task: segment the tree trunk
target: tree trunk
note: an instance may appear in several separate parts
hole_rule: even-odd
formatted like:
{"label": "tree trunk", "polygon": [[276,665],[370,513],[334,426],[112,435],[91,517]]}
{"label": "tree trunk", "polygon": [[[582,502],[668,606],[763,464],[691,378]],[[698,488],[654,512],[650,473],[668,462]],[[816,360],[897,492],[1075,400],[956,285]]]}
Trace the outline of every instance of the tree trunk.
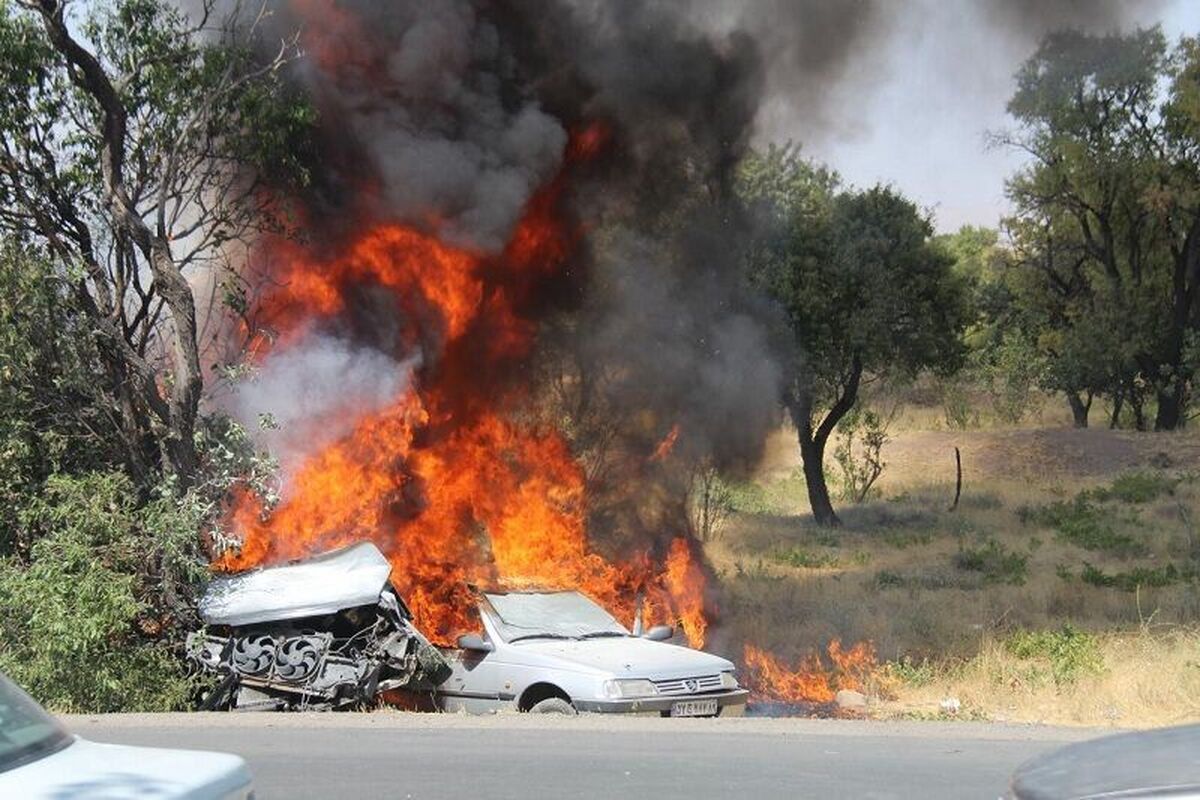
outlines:
{"label": "tree trunk", "polygon": [[1184,407],[1183,392],[1180,381],[1175,381],[1173,388],[1157,392],[1157,408],[1154,425],[1155,431],[1166,431],[1175,430],[1182,427],[1184,419],[1183,411]]}
{"label": "tree trunk", "polygon": [[[141,388],[148,404],[166,425],[165,436],[159,439],[165,467],[175,477],[177,490],[184,491],[193,479],[198,459],[193,439],[203,379],[198,352],[195,306],[190,286],[173,258],[160,215],[159,230],[153,230],[140,215],[136,204],[129,196],[124,182],[128,112],[117,90],[101,62],[74,38],[66,23],[62,0],[37,0],[37,7],[51,43],[70,65],[73,82],[96,101],[102,111],[100,168],[107,191],[108,213],[116,229],[128,236],[146,260],[160,294],[169,309],[172,325],[170,390],[166,399],[160,393],[157,376],[141,375]],[[127,363],[133,353],[127,347],[123,355]],[[131,372],[138,371],[137,366],[130,363]]]}
{"label": "tree trunk", "polygon": [[819,525],[830,527],[838,527],[841,523],[832,505],[825,477],[823,460],[826,440],[813,439],[801,434],[799,440],[807,491],[814,520]]}
{"label": "tree trunk", "polygon": [[810,504],[815,522],[819,525],[833,527],[839,526],[841,522],[833,508],[825,478],[823,457],[827,441],[838,423],[853,407],[856,402],[863,371],[862,359],[857,354],[852,357],[849,371],[845,376],[840,389],[840,396],[834,401],[824,419],[814,427],[814,399],[808,387],[797,386],[787,405],[797,432]]}
{"label": "tree trunk", "polygon": [[1120,416],[1123,408],[1124,396],[1122,392],[1119,391],[1113,395],[1113,404],[1110,419],[1109,430],[1114,430],[1118,429],[1120,422]]}
{"label": "tree trunk", "polygon": [[1185,374],[1184,367],[1187,332],[1191,328],[1200,282],[1200,218],[1195,218],[1190,224],[1182,247],[1174,251],[1173,288],[1173,306],[1169,326],[1169,337],[1163,361],[1171,370],[1166,385],[1160,384],[1157,393],[1157,408],[1154,426],[1156,431],[1175,430],[1184,425],[1188,403],[1187,385],[1190,374]]}
{"label": "tree trunk", "polygon": [[1144,398],[1140,396],[1136,396],[1130,399],[1130,404],[1133,411],[1135,426],[1136,431],[1146,431],[1147,427],[1144,410]]}
{"label": "tree trunk", "polygon": [[1088,420],[1090,409],[1092,402],[1092,397],[1089,393],[1086,403],[1077,392],[1067,392],[1066,395],[1073,417],[1074,427],[1083,429],[1088,427]]}

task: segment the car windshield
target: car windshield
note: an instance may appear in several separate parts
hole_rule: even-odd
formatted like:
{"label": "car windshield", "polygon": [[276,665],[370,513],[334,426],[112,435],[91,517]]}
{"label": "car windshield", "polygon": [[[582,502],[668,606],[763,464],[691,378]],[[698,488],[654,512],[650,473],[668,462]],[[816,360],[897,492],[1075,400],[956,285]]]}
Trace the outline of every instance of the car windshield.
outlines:
{"label": "car windshield", "polygon": [[0,673],[0,771],[11,769],[54,752],[71,741],[71,736],[58,722],[4,675]]}
{"label": "car windshield", "polygon": [[485,594],[486,598],[494,613],[502,637],[507,643],[526,638],[581,638],[595,636],[625,636],[630,634],[611,614],[583,594],[572,591],[539,593]]}

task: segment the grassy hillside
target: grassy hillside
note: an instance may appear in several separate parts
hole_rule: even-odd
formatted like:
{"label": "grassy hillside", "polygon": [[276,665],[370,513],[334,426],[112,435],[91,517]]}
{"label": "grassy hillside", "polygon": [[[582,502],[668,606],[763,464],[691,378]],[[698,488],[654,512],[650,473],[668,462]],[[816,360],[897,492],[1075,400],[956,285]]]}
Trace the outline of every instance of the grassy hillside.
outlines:
{"label": "grassy hillside", "polygon": [[[945,716],[941,701],[958,700],[957,716],[1129,726],[1200,718],[1200,537],[1200,437],[1190,433],[1156,434],[1050,427],[964,431],[920,430],[937,418],[917,412],[904,419],[883,453],[888,465],[872,501],[839,509],[845,524],[838,530],[819,529],[810,522],[794,441],[787,429],[779,431],[755,480],[733,487],[734,512],[706,548],[721,580],[719,645],[733,653],[749,640],[795,662],[831,639],[873,641],[883,666],[873,686],[878,714]],[[952,511],[955,445],[963,454],[964,487],[959,507]]]}

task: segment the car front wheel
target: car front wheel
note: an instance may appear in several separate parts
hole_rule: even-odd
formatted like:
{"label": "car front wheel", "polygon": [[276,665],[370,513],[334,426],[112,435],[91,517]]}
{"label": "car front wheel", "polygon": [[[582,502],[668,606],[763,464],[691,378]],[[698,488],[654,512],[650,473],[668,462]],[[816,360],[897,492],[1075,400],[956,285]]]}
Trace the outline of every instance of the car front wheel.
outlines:
{"label": "car front wheel", "polygon": [[529,708],[529,713],[551,714],[576,715],[578,712],[570,702],[564,699],[557,697],[552,697],[540,701]]}

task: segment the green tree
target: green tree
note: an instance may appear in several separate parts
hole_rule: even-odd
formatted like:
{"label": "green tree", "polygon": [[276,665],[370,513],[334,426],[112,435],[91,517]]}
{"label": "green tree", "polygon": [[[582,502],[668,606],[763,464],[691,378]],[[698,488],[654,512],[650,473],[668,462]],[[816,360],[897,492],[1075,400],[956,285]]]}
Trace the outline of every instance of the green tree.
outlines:
{"label": "green tree", "polygon": [[77,297],[36,252],[9,243],[0,247],[0,668],[59,710],[92,711],[178,707],[188,691],[181,656],[183,634],[195,625],[194,592],[208,572],[199,532],[211,527],[234,480],[248,480],[265,496],[263,480],[270,465],[256,458],[244,432],[224,418],[204,418],[197,445],[203,462],[186,493],[179,494],[169,477],[152,485],[136,485],[126,471],[117,413],[103,388],[104,368],[97,356],[88,315],[76,307]]}
{"label": "green tree", "polygon": [[31,542],[18,518],[28,499],[39,495],[46,480],[54,473],[104,469],[121,462],[117,420],[94,388],[104,379],[84,318],[74,306],[72,293],[59,282],[47,280],[45,260],[11,243],[0,245],[0,554],[28,550]]}
{"label": "green tree", "polygon": [[[1197,190],[1196,46],[1187,39],[1170,55],[1159,28],[1123,35],[1093,36],[1071,31],[1050,34],[1018,74],[1017,88],[1008,108],[1021,127],[1000,139],[1030,155],[1031,163],[1009,181],[1009,193],[1026,227],[1047,226],[1069,253],[1065,261],[1077,285],[1060,300],[1055,330],[1054,344],[1062,349],[1054,371],[1068,392],[1095,389],[1096,377],[1108,375],[1116,402],[1130,402],[1140,417],[1144,393],[1153,395],[1156,429],[1173,429],[1185,423],[1194,368],[1188,356],[1200,309],[1200,194]],[[1135,345],[1127,363],[1112,371],[1113,362],[1095,344],[1100,324],[1116,322],[1118,341]],[[1043,245],[1031,260],[1053,285],[1055,279],[1044,265],[1063,249]],[[1060,259],[1052,272],[1065,277]],[[1087,317],[1098,312],[1096,325]]]}
{"label": "green tree", "polygon": [[767,220],[767,228],[750,254],[751,279],[775,299],[786,314],[795,351],[788,373],[785,403],[797,431],[809,498],[815,520],[824,525],[840,524],[829,497],[824,468],[825,447],[838,422],[854,408],[864,382],[913,375],[926,368],[946,372],[959,366],[963,350],[960,336],[966,321],[965,281],[953,272],[953,259],[932,243],[932,226],[911,201],[886,186],[861,191],[840,189],[836,174],[802,158],[792,147],[773,148],[749,158],[741,175],[741,190],[749,206]]}
{"label": "green tree", "polygon": [[188,699],[189,685],[178,649],[181,623],[192,622],[191,589],[207,572],[195,556],[197,508],[167,496],[139,506],[128,476],[120,472],[98,472],[80,476],[52,475],[40,496],[29,498],[21,512],[21,526],[40,530],[26,554],[0,557],[0,667],[44,703],[65,712],[96,712],[138,709],[163,710],[181,708]]}
{"label": "green tree", "polygon": [[62,5],[0,2],[0,667],[57,709],[84,711],[180,707],[189,691],[181,657],[182,633],[194,624],[194,591],[207,574],[200,533],[219,516],[220,504],[234,479],[263,477],[245,433],[225,419],[200,416],[195,307],[186,281],[220,254],[222,246],[260,224],[254,202],[263,170],[274,169],[281,179],[300,176],[289,142],[302,140],[309,113],[291,100],[278,80],[279,59],[255,60],[248,40],[211,38],[158,0],[126,0],[88,5],[69,19]]}
{"label": "green tree", "polygon": [[299,173],[293,152],[309,120],[309,112],[286,92],[279,71],[293,51],[288,43],[263,60],[256,57],[257,24],[236,14],[222,26],[210,19],[211,3],[207,0],[193,21],[162,0],[115,0],[77,7],[59,0],[0,0],[0,230],[19,241],[40,246],[51,258],[45,278],[68,287],[93,339],[102,373],[101,384],[116,412],[128,470],[141,482],[161,468],[171,473],[182,490],[197,468],[196,424],[203,379],[197,337],[197,309],[187,275],[219,258],[224,245],[248,233],[265,219],[259,176],[269,171],[280,177]]}

